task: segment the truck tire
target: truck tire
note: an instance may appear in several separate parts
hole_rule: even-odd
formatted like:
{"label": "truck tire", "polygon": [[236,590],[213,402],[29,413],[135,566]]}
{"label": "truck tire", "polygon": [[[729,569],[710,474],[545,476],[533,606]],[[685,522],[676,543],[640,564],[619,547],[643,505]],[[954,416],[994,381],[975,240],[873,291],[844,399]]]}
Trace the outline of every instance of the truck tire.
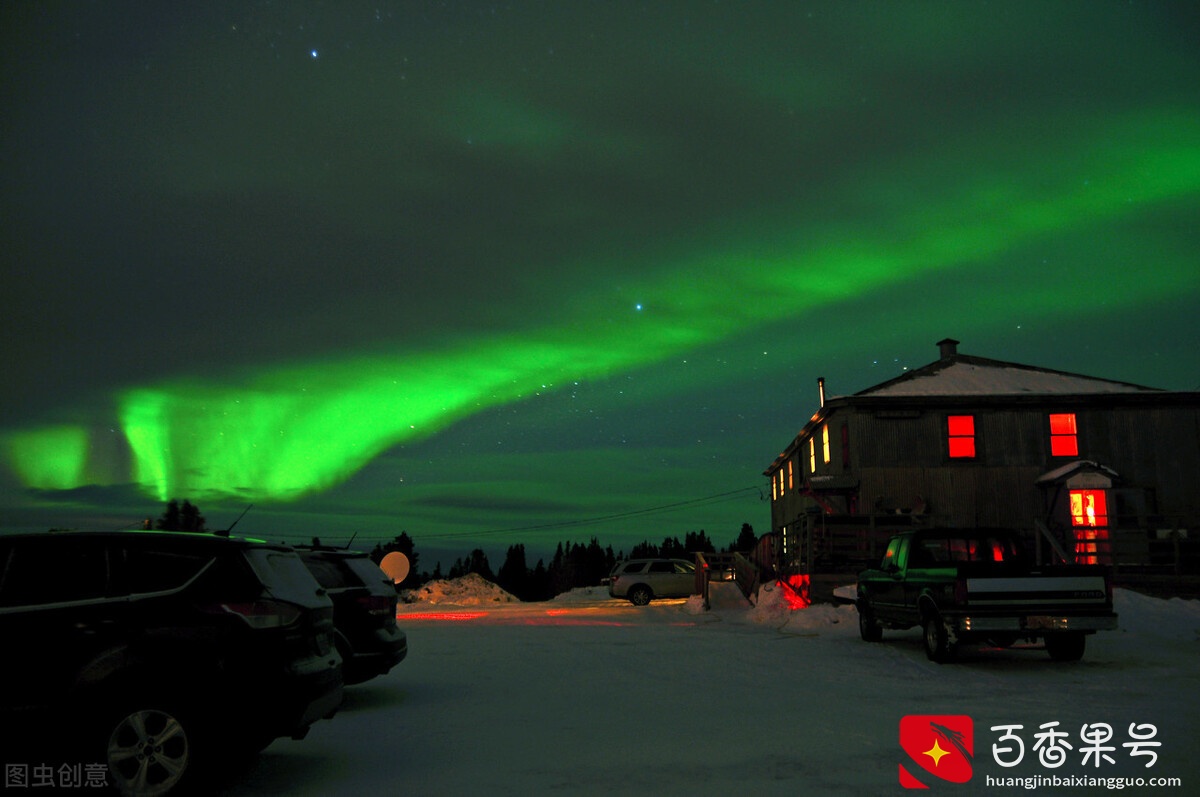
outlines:
{"label": "truck tire", "polygon": [[1083,633],[1077,632],[1066,632],[1068,633],[1048,634],[1045,638],[1045,647],[1052,660],[1060,662],[1071,662],[1080,660],[1085,652],[1087,636]]}
{"label": "truck tire", "polygon": [[949,639],[945,625],[942,621],[939,613],[935,610],[925,616],[922,623],[924,646],[928,658],[938,664],[949,662],[954,658],[955,650]]}
{"label": "truck tire", "polygon": [[857,607],[859,618],[859,629],[862,640],[869,642],[879,642],[882,638],[882,628],[875,618],[871,609],[860,601]]}

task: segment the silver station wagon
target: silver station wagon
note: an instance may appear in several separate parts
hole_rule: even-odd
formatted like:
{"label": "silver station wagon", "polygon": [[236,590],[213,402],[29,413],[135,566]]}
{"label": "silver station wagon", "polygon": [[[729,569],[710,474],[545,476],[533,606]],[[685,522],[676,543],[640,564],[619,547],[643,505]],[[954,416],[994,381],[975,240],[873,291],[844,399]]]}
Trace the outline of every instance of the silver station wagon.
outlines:
{"label": "silver station wagon", "polygon": [[656,598],[672,598],[687,597],[695,593],[695,566],[693,562],[677,559],[633,559],[618,564],[609,576],[609,594],[613,597],[625,598],[635,605],[644,606]]}

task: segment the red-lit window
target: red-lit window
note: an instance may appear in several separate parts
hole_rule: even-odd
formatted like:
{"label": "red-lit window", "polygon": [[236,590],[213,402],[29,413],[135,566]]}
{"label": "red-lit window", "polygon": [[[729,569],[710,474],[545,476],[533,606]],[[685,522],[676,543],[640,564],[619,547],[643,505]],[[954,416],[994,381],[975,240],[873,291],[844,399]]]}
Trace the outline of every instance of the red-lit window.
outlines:
{"label": "red-lit window", "polygon": [[1074,528],[1075,546],[1075,562],[1082,564],[1111,564],[1111,551],[1107,513],[1106,494],[1104,490],[1070,490],[1069,495],[1071,521]]}
{"label": "red-lit window", "polygon": [[950,415],[948,419],[948,449],[950,458],[975,458],[976,452],[974,415]]}
{"label": "red-lit window", "polygon": [[1074,413],[1049,414],[1051,455],[1057,457],[1078,456],[1078,448],[1076,422],[1076,417]]}

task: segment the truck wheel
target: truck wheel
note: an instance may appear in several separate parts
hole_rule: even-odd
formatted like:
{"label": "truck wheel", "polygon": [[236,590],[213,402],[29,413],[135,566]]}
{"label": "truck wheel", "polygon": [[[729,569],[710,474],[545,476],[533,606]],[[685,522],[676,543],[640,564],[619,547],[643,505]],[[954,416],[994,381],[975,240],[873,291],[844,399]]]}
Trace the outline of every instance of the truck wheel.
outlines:
{"label": "truck wheel", "polygon": [[873,613],[869,607],[859,603],[858,607],[860,637],[865,641],[870,642],[879,642],[882,638],[882,628],[878,622],[874,617]]}
{"label": "truck wheel", "polygon": [[951,661],[954,657],[954,646],[950,644],[947,630],[938,613],[935,611],[925,616],[922,626],[925,650],[928,658],[937,663],[945,663]]}
{"label": "truck wheel", "polygon": [[1086,635],[1082,633],[1073,632],[1069,633],[1050,634],[1045,637],[1045,643],[1046,649],[1052,660],[1062,662],[1078,661],[1082,658],[1086,647]]}

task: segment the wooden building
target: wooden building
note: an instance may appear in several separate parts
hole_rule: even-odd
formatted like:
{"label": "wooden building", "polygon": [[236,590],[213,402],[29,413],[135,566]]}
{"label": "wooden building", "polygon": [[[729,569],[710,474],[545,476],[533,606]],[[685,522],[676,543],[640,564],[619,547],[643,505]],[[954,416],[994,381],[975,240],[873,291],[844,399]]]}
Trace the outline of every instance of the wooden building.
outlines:
{"label": "wooden building", "polygon": [[793,573],[848,573],[877,560],[883,540],[895,529],[915,524],[1005,527],[1024,531],[1040,556],[1134,568],[1195,569],[1191,551],[1200,532],[1200,393],[1169,391],[962,354],[956,340],[939,341],[939,360],[858,393],[826,399],[823,380],[819,383],[820,407],[765,472],[770,484],[772,524],[781,571]]}

